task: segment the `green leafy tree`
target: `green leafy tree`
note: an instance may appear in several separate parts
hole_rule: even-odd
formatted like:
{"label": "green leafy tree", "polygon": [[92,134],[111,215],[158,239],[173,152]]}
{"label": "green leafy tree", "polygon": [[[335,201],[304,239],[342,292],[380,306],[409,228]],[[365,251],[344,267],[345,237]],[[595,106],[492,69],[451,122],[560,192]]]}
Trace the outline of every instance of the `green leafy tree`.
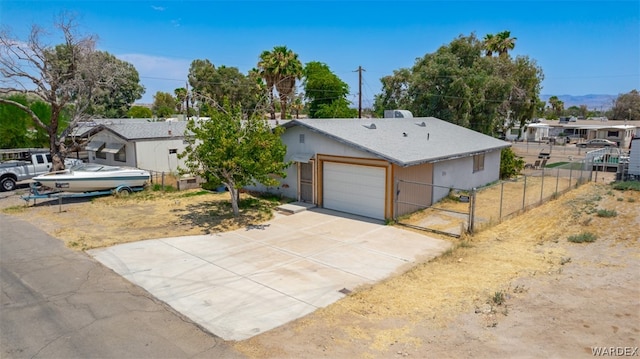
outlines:
{"label": "green leafy tree", "polygon": [[147,107],[143,106],[132,106],[127,113],[127,117],[132,118],[151,118],[153,117],[153,113],[151,109]]}
{"label": "green leafy tree", "polygon": [[[29,134],[29,128],[28,124],[32,122],[29,116],[22,110],[12,105],[0,103],[0,148],[13,148],[32,147],[32,141]],[[10,100],[21,104],[27,106],[27,100],[25,95],[14,95],[7,98]]]}
{"label": "green leafy tree", "polygon": [[235,216],[239,216],[238,197],[238,191],[242,188],[256,182],[269,186],[278,184],[274,176],[284,177],[287,164],[283,162],[287,147],[282,143],[280,136],[282,129],[278,126],[273,132],[266,121],[255,116],[243,121],[243,114],[238,106],[230,107],[227,102],[222,109],[212,111],[210,120],[202,121],[190,120],[187,125],[187,131],[193,135],[188,137],[188,144],[184,152],[179,154],[179,158],[185,158],[185,168],[181,171],[201,176],[210,182],[225,185],[229,190],[232,208]]}
{"label": "green leafy tree", "polygon": [[107,118],[121,118],[126,117],[127,112],[133,103],[137,100],[141,98],[145,88],[139,84],[140,80],[138,72],[132,64],[118,59],[114,56],[106,52],[96,51],[90,55],[95,67],[111,69],[111,73],[97,72],[92,72],[87,76],[93,76],[93,82],[102,84],[95,88],[92,100],[87,110],[89,114],[103,116]]}
{"label": "green leafy tree", "polygon": [[539,110],[541,85],[544,76],[541,68],[537,65],[535,61],[526,56],[518,56],[513,60],[502,58],[497,60],[502,63],[501,68],[508,70],[500,76],[506,79],[510,87],[508,98],[502,104],[500,108],[500,115],[508,117],[511,121],[508,125],[510,129],[514,124],[519,124],[519,128],[524,128],[526,123],[533,118],[544,113]]}
{"label": "green leafy tree", "polygon": [[338,99],[328,104],[321,104],[317,110],[314,118],[356,118],[358,115],[358,109],[350,108],[349,105],[350,103],[345,99]]}
{"label": "green leafy tree", "polygon": [[635,89],[626,94],[620,94],[616,99],[613,106],[612,111],[613,113],[612,118],[615,120],[632,120],[630,121],[640,120],[640,93]]}
{"label": "green leafy tree", "polygon": [[275,112],[273,90],[275,88],[279,94],[280,103],[281,119],[287,118],[287,105],[288,101],[295,90],[296,80],[301,78],[304,71],[303,66],[299,59],[297,54],[285,46],[277,46],[271,51],[263,51],[260,56],[260,60],[258,63],[258,69],[260,74],[266,82],[267,88],[269,92],[271,119],[275,119]]}
{"label": "green leafy tree", "polygon": [[152,110],[155,115],[159,118],[165,118],[170,117],[174,113],[176,106],[177,100],[169,93],[158,91],[154,96],[154,101],[152,106]]}
{"label": "green leafy tree", "polygon": [[[46,39],[43,29],[34,24],[26,41],[16,38],[5,28],[0,34],[0,96],[5,96],[18,93],[37,99],[48,105],[47,121],[36,111],[24,104],[14,101],[7,97],[0,97],[0,102],[14,106],[27,114],[36,127],[46,132],[50,151],[53,159],[53,170],[64,169],[64,159],[69,152],[76,149],[78,145],[71,133],[80,121],[90,118],[91,107],[102,92],[112,83],[117,83],[119,63],[114,61],[98,61],[104,57],[96,55],[94,37],[78,35],[75,30],[76,24],[73,18],[63,14],[55,24],[56,29],[62,34],[62,44],[51,47],[45,41],[51,41],[47,33]],[[66,113],[69,121],[63,121]]]}
{"label": "green leafy tree", "polygon": [[516,176],[524,169],[525,163],[523,159],[518,157],[515,153],[512,148],[508,147],[501,150],[500,175],[500,179],[508,179]]}
{"label": "green leafy tree", "polygon": [[[540,86],[544,74],[534,61],[525,56],[520,56],[514,59],[507,56],[489,57],[486,42],[498,38],[497,35],[488,36],[482,41],[472,34],[468,36],[460,36],[447,45],[441,47],[436,51],[416,60],[413,68],[394,71],[394,75],[382,78],[383,92],[376,96],[374,111],[380,115],[386,109],[400,108],[410,110],[415,116],[433,116],[490,135],[494,135],[503,130],[507,119],[506,126],[511,126],[518,121],[523,123],[534,115],[538,107]],[[499,53],[499,49],[491,50]]]}
{"label": "green leafy tree", "polygon": [[349,89],[348,85],[332,72],[326,64],[319,62],[310,62],[305,65],[303,87],[304,87],[305,97],[308,101],[309,115],[312,118],[320,118],[345,117],[332,115],[335,113],[345,114],[350,113],[349,108],[349,103],[346,98],[349,93]]}
{"label": "green leafy tree", "polygon": [[392,75],[381,78],[381,82],[384,90],[381,94],[375,96],[374,109],[375,114],[380,117],[383,117],[385,109],[406,109],[411,107],[412,100],[408,93],[409,86],[411,82],[412,74],[411,70],[404,68],[405,69],[394,70]]}
{"label": "green leafy tree", "polygon": [[240,105],[245,116],[248,117],[258,110],[262,88],[256,80],[257,75],[251,71],[246,75],[242,74],[236,67],[229,67],[222,65],[217,67],[208,60],[194,60],[191,65],[189,71],[189,83],[192,88],[199,106],[201,115],[207,116],[211,108],[215,108],[222,105],[227,98],[233,106]]}

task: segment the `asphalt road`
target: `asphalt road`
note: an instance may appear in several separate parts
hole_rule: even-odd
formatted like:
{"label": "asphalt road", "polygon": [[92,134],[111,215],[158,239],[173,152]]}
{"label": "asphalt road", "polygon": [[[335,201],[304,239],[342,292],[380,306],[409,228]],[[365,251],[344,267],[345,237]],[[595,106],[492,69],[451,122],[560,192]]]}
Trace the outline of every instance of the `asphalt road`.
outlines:
{"label": "asphalt road", "polygon": [[203,330],[142,289],[132,284],[83,253],[69,250],[59,241],[31,225],[13,217],[0,214],[0,358],[238,358],[243,357],[221,339]]}

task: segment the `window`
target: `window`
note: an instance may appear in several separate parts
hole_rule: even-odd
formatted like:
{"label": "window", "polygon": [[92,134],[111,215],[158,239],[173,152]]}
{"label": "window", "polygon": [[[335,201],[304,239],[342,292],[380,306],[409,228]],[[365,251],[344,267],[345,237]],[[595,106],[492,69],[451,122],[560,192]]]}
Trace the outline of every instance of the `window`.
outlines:
{"label": "window", "polygon": [[116,153],[114,155],[114,160],[120,162],[126,162],[126,146],[124,146],[120,148],[120,150]]}
{"label": "window", "polygon": [[510,132],[511,135],[518,135],[519,133],[519,129],[511,129]]}
{"label": "window", "polygon": [[169,149],[169,154],[177,154],[177,149]]}
{"label": "window", "polygon": [[305,143],[305,136],[304,134],[300,134],[299,137],[299,143],[303,143],[301,144]]}
{"label": "window", "polygon": [[103,151],[104,147],[105,149],[105,145],[106,144],[102,143],[99,148],[96,149],[96,158],[105,159],[106,159],[106,152]]}
{"label": "window", "polygon": [[608,131],[607,136],[608,137],[616,137],[616,139],[619,135],[619,132],[617,131]]}
{"label": "window", "polygon": [[473,172],[484,171],[485,154],[478,154],[473,156]]}

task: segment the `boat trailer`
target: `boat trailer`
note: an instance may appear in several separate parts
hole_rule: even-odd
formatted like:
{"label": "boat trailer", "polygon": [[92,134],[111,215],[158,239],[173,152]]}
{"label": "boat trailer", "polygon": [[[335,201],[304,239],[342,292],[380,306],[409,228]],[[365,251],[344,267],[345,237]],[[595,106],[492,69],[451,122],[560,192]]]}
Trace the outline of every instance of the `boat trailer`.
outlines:
{"label": "boat trailer", "polygon": [[42,191],[39,188],[40,185],[37,181],[30,184],[30,194],[20,197],[25,201],[28,206],[32,199],[35,207],[37,199],[57,199],[61,211],[62,200],[66,198],[82,198],[118,194],[128,194],[144,190],[145,186],[136,187],[132,187],[124,185],[121,185],[115,188],[107,190],[91,191],[78,193],[66,192],[60,190]]}

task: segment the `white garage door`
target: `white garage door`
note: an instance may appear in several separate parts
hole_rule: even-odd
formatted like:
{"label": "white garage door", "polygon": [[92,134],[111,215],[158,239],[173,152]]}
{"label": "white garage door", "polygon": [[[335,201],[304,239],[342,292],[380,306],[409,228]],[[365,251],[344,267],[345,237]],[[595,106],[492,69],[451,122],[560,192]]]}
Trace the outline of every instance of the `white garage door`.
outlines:
{"label": "white garage door", "polygon": [[379,219],[384,219],[385,197],[385,168],[329,162],[324,162],[323,173],[323,206],[326,208],[364,216]]}

